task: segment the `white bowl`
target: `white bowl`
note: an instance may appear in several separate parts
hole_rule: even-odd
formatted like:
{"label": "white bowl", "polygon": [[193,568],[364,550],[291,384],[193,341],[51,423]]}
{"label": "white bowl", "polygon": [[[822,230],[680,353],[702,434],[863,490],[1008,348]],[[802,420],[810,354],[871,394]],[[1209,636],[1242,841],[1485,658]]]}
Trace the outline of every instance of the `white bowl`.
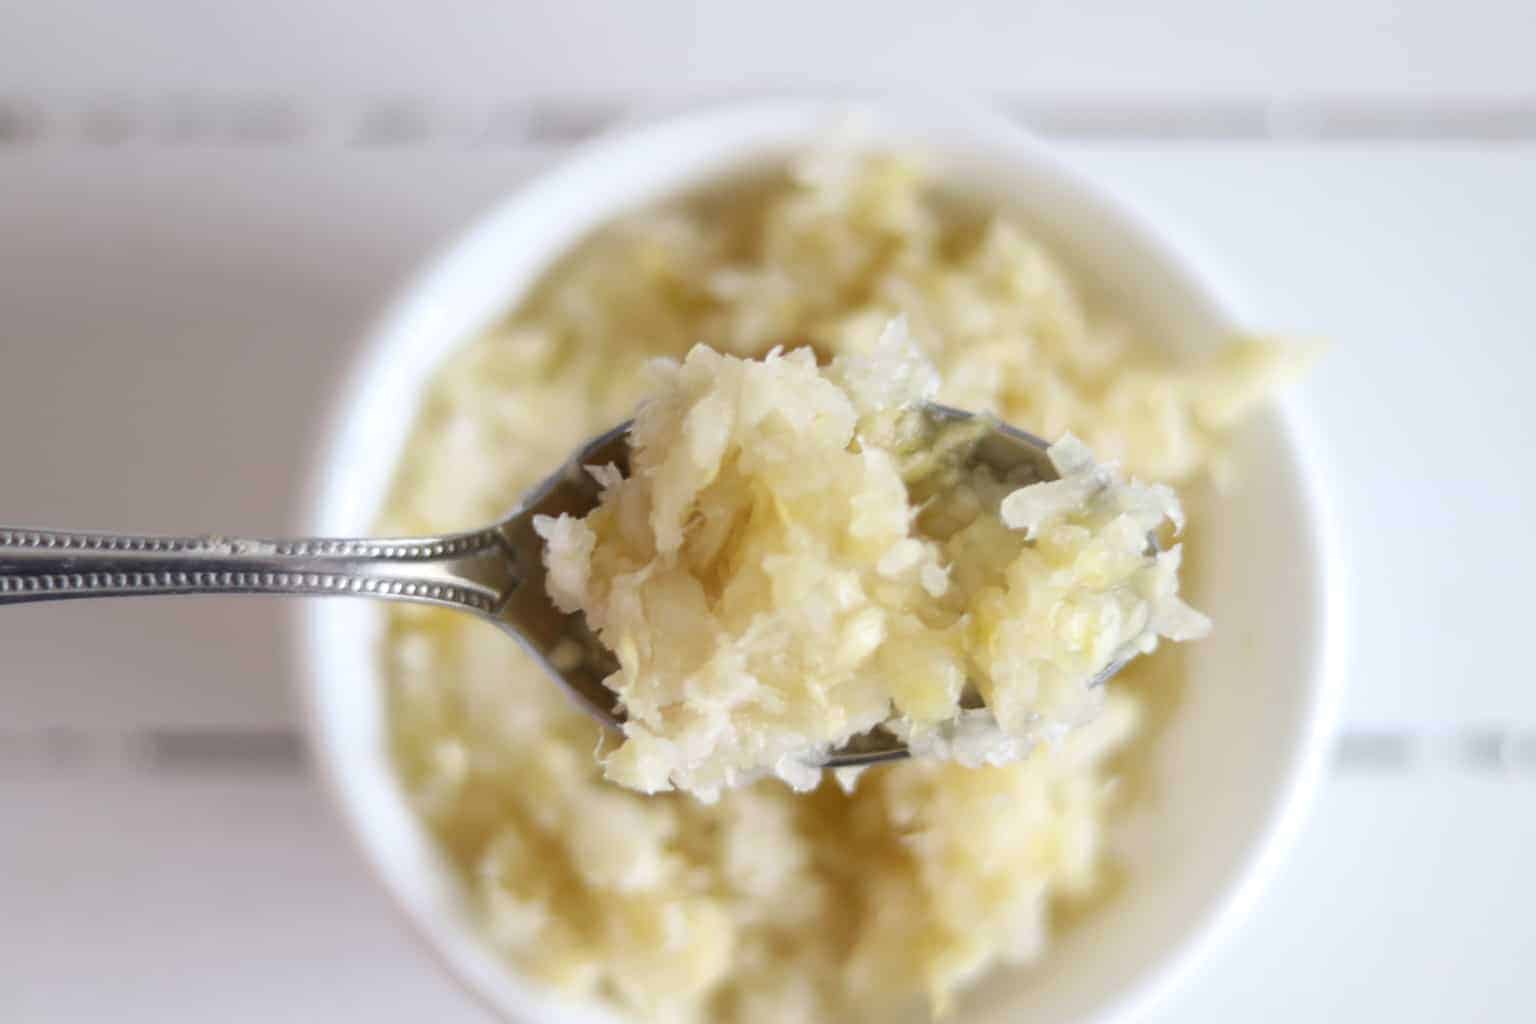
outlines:
{"label": "white bowl", "polygon": [[[1127,854],[1130,882],[1113,904],[1061,937],[1042,966],[992,981],[952,1019],[957,1024],[1010,1020],[1045,1022],[1136,1019],[1203,960],[1248,908],[1293,835],[1321,772],[1339,686],[1339,576],[1319,496],[1308,480],[1296,409],[1281,405],[1254,419],[1238,439],[1248,481],[1202,529],[1202,573],[1195,599],[1217,619],[1216,633],[1191,651],[1189,692],[1156,747],[1151,769],[1158,797],[1117,827],[1116,845]],[[375,522],[426,381],[440,360],[512,306],[557,256],[615,214],[804,149],[855,107],[864,138],[928,154],[943,181],[1014,209],[1152,328],[1154,335],[1195,350],[1220,344],[1236,323],[1234,310],[1187,254],[1062,162],[1041,143],[991,115],[930,105],[800,100],[727,105],[625,130],[591,144],[505,201],[431,263],[382,320],[349,380],[318,468],[308,524],[316,535],[367,535]],[[305,695],[316,758],[373,869],[432,948],[466,985],[512,1022],[566,1024],[605,1019],[600,1012],[562,1002],[526,983],[480,941],[452,873],[408,805],[390,764],[379,660],[382,608],[366,602],[315,601],[301,613]]]}

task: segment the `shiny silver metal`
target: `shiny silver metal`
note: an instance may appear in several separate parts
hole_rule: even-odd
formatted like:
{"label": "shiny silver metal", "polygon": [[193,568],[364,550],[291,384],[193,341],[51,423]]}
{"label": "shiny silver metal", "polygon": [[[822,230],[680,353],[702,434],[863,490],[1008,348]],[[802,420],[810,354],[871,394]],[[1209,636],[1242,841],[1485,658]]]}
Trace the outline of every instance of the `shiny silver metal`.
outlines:
{"label": "shiny silver metal", "polygon": [[512,634],[583,707],[607,726],[617,728],[623,719],[614,692],[602,684],[614,663],[587,629],[582,616],[562,614],[546,597],[541,541],[531,526],[534,515],[584,514],[596,505],[601,490],[583,466],[612,464],[628,468],[627,422],[585,445],[558,471],[533,490],[513,514],[494,526],[458,534],[410,539],[266,539],[136,536],[0,526],[0,605],[87,598],[179,594],[232,594],[367,597],[460,609],[485,619]]}
{"label": "shiny silver metal", "polygon": [[[177,594],[234,594],[367,597],[456,608],[489,620],[519,640],[585,709],[610,728],[620,728],[624,718],[613,691],[603,684],[615,664],[580,616],[561,613],[546,596],[542,543],[531,525],[534,515],[584,514],[596,506],[601,490],[585,466],[611,464],[628,471],[628,422],[592,441],[532,492],[512,515],[495,526],[459,534],[413,539],[242,539],[223,537],[159,537],[0,527],[0,605],[87,598]],[[924,409],[933,430],[974,421],[979,429],[965,444],[966,462],[988,464],[1003,478],[1020,485],[1056,477],[1043,440],[994,420],[932,403]],[[827,767],[857,767],[903,758],[909,753],[895,737],[878,728],[831,753]],[[1123,659],[1110,666],[1095,683],[1102,682],[1125,664]]]}

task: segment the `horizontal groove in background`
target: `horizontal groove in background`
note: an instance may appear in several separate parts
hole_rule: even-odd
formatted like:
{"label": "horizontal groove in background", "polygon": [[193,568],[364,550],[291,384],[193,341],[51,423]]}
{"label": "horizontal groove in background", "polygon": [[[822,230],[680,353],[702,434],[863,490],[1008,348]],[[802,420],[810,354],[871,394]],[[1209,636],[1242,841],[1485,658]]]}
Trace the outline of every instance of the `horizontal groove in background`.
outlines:
{"label": "horizontal groove in background", "polygon": [[[54,727],[29,730],[0,730],[0,781],[130,773],[174,777],[301,774],[308,769],[308,756],[301,732],[285,728],[221,728],[159,727],[119,733]],[[1336,745],[1332,767],[1338,775],[1416,775],[1450,773],[1500,778],[1536,779],[1536,727],[1488,725],[1445,732],[1358,728],[1344,731]]]}
{"label": "horizontal groove in background", "polygon": [[178,776],[212,776],[293,774],[306,770],[307,754],[302,734],[295,730],[281,727],[263,728],[220,727],[216,728],[160,727],[124,732],[89,731],[62,726],[31,730],[0,730],[0,780],[45,780],[50,778],[131,774]]}
{"label": "horizontal groove in background", "polygon": [[226,729],[162,729],[144,730],[136,738],[143,765],[150,771],[166,773],[198,773],[212,771],[287,771],[305,767],[306,753],[302,737],[297,731],[282,729],[248,730]]}
{"label": "horizontal groove in background", "polygon": [[[648,106],[609,99],[541,98],[481,104],[450,104],[423,97],[395,96],[346,105],[306,102],[290,97],[187,94],[166,96],[104,96],[72,103],[45,102],[23,95],[0,95],[0,149],[55,143],[107,147],[145,145],[175,148],[213,146],[264,149],[327,144],[388,151],[433,146],[556,148],[582,141],[621,119],[629,110]],[[1049,137],[1067,140],[1178,142],[1246,141],[1519,143],[1536,141],[1536,96],[1475,101],[1407,101],[1348,97],[1272,100],[1181,101],[1148,99],[1101,100],[993,98],[998,107]]]}

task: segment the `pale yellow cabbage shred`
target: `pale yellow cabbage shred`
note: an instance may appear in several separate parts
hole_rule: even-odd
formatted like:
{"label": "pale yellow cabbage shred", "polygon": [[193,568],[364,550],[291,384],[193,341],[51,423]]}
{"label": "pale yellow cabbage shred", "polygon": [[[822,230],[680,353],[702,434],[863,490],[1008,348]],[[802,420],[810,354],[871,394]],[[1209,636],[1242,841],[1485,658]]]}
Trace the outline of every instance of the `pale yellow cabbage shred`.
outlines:
{"label": "pale yellow cabbage shred", "polygon": [[[600,734],[502,633],[467,616],[405,606],[392,611],[386,650],[390,733],[399,774],[426,822],[463,873],[490,942],[524,973],[577,994],[600,997],[641,1020],[736,1024],[875,1021],[925,1000],[937,1007],[990,968],[1034,960],[1047,943],[1054,907],[1092,894],[1106,873],[1105,826],[1115,799],[1106,760],[1136,733],[1139,708],[1126,692],[1169,665],[1162,651],[1134,663],[1091,724],[1013,764],[975,769],[920,761],[868,771],[851,794],[830,782],[803,796],[770,779],[705,805],[683,794],[639,795],[604,780],[594,759]],[[650,212],[612,226],[573,255],[502,325],[471,342],[437,372],[405,453],[380,533],[434,533],[492,522],[586,438],[628,417],[645,391],[645,365],[656,356],[679,358],[700,340],[743,356],[810,343],[823,357],[866,348],[893,317],[902,315],[946,382],[939,398],[1056,437],[1070,431],[1136,476],[1179,485],[1220,460],[1223,436],[1286,357],[1261,341],[1239,341],[1212,360],[1189,364],[1089,304],[1063,268],[1019,224],[947,215],[911,162],[878,156],[812,164],[765,186]]]}

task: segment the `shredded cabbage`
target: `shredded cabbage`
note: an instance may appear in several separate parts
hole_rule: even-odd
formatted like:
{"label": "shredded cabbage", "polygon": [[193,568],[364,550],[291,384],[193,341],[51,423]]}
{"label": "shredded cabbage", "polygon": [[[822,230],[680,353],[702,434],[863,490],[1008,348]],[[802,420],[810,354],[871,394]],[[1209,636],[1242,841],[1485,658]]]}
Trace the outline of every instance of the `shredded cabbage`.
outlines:
{"label": "shredded cabbage", "polygon": [[[603,999],[633,1018],[681,1024],[884,1021],[926,1001],[941,1007],[986,972],[1038,958],[1063,907],[1108,895],[1107,823],[1118,798],[1109,758],[1146,741],[1159,710],[1144,699],[1178,690],[1178,662],[1161,649],[1117,675],[1093,721],[1011,763],[974,769],[925,759],[866,771],[849,792],[830,780],[802,795],[773,780],[726,792],[709,807],[683,794],[642,795],[607,782],[592,755],[604,737],[501,632],[472,618],[426,607],[392,607],[385,653],[392,752],[403,785],[463,880],[488,942],[526,975],[573,994]],[[939,368],[941,402],[998,416],[1050,438],[1071,434],[1136,477],[1178,486],[1222,465],[1225,436],[1292,359],[1271,343],[1241,340],[1204,360],[1180,360],[1111,309],[1088,302],[1078,280],[1019,222],[947,209],[909,160],[862,153],[639,214],[603,229],[550,274],[504,322],[469,343],[434,374],[379,530],[396,535],[446,532],[494,521],[584,440],[626,418],[651,387],[645,367],[656,357],[680,359],[701,339],[743,358],[809,346],[827,361],[870,354],[893,318],[905,316],[911,340]],[[960,559],[918,570],[928,594],[976,591]],[[930,510],[927,529],[961,531],[970,508]],[[914,554],[904,547],[884,564],[899,576]],[[965,718],[954,734],[933,741],[968,746]],[[580,601],[582,580],[572,575],[567,598]],[[1177,617],[1154,628],[1175,636]]]}
{"label": "shredded cabbage", "polygon": [[[552,598],[565,612],[581,611],[620,664],[607,681],[625,708],[624,741],[603,759],[607,778],[647,794],[678,787],[710,802],[722,792],[774,774],[800,791],[815,787],[828,752],[880,724],[902,736],[921,754],[973,766],[1018,760],[1042,737],[1057,738],[1096,715],[1104,697],[1096,682],[1113,663],[1156,649],[1160,625],[1198,636],[1203,619],[1177,598],[1177,557],[1159,558],[1147,535],[1183,515],[1171,490],[1123,480],[1069,434],[1049,450],[1060,479],[1014,487],[966,458],[980,431],[965,423],[940,459],[920,404],[938,391],[938,375],[895,320],[870,352],[837,357],[824,372],[808,348],[747,361],[697,345],[682,362],[654,366],[656,388],[634,420],[629,479],[607,478],[599,506],[585,517],[538,517]],[[909,487],[941,473],[921,507]],[[963,713],[961,701],[978,690],[990,710]]]}

